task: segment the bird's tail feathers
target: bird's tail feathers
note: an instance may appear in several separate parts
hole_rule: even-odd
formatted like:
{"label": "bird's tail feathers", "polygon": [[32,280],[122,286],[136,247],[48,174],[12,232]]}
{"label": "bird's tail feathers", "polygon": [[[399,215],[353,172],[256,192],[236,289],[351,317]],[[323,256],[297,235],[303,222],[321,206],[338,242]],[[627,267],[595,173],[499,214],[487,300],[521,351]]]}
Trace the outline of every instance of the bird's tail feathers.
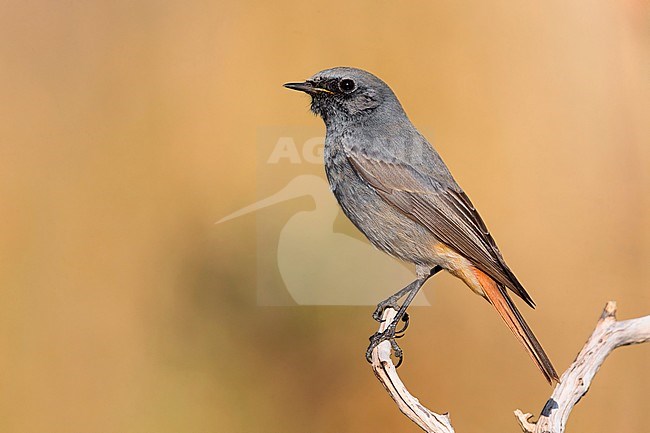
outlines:
{"label": "bird's tail feathers", "polygon": [[475,269],[474,272],[480,284],[487,299],[495,308],[504,322],[522,344],[551,386],[554,382],[559,382],[559,377],[552,364],[539,342],[509,296],[505,288],[480,270]]}

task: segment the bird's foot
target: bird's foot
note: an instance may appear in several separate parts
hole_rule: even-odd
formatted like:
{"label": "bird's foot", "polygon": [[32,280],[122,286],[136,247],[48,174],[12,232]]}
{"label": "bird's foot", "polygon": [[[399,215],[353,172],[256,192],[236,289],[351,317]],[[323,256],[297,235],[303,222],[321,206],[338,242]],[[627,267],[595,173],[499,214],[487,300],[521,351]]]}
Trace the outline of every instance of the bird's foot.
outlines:
{"label": "bird's foot", "polygon": [[395,331],[395,338],[399,338],[403,337],[404,334],[410,323],[410,319],[409,314],[405,312],[401,319],[402,322],[404,322],[403,327],[398,330]]}
{"label": "bird's foot", "polygon": [[[387,308],[391,308],[399,312],[400,308],[397,302],[400,298],[394,295],[389,298],[383,301],[378,304],[376,309],[372,314],[373,319],[379,322],[383,322],[382,316],[384,312]],[[396,336],[397,338],[401,337],[408,327],[410,322],[410,318],[408,313],[404,313],[401,319],[405,324],[400,329],[395,331]],[[395,325],[396,325],[398,321],[395,321]]]}
{"label": "bird's foot", "polygon": [[401,290],[395,294],[384,300],[379,303],[376,308],[372,315],[372,316],[375,321],[382,322],[382,316],[384,312],[387,308],[392,308],[397,311],[401,310],[398,302],[405,294],[408,288],[409,290],[411,286]]}
{"label": "bird's foot", "polygon": [[[396,342],[396,338],[400,338],[407,325],[406,325],[400,330],[396,332],[396,325],[398,321],[394,321],[382,332],[377,332],[369,338],[370,344],[366,352],[366,358],[368,362],[372,362],[372,351],[380,344],[385,341],[389,341],[391,345],[391,349],[393,354],[397,360],[396,368],[402,364],[403,358],[403,351]],[[405,324],[409,324],[407,320]]]}
{"label": "bird's foot", "polygon": [[397,304],[397,300],[391,297],[379,303],[376,308],[372,315],[373,319],[378,322],[383,322],[382,316],[384,311],[388,308],[392,308],[398,311],[400,306]]}

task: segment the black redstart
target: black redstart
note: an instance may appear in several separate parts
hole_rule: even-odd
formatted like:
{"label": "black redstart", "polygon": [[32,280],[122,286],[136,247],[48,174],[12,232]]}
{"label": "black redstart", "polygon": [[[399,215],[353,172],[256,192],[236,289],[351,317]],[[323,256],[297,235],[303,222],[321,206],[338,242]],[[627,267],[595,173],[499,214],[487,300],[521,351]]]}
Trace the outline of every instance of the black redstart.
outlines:
{"label": "black redstart", "polygon": [[508,266],[483,221],[467,196],[456,182],[437,152],[411,123],[394,93],[382,80],[363,70],[346,67],[338,67],[319,72],[305,82],[284,84],[288,88],[305,92],[312,97],[311,110],[323,118],[326,128],[324,155],[326,173],[332,190],[345,214],[376,247],[393,256],[416,265],[417,280],[380,304],[374,315],[377,320],[386,306],[396,306],[398,300],[406,296],[395,319],[384,332],[373,335],[366,356],[382,341],[389,340],[401,362],[401,351],[395,342],[397,324],[406,318],[406,308],[425,281],[443,268],[459,278],[476,293],[492,304],[506,324],[523,345],[549,382],[558,381],[558,376],[548,357],[508,294],[508,288],[533,308],[535,304]]}

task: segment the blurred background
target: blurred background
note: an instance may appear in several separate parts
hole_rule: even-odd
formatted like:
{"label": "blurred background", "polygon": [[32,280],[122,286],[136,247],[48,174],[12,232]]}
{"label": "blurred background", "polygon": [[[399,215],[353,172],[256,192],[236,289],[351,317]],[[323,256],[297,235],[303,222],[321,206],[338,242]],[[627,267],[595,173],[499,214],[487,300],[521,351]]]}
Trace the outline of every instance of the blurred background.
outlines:
{"label": "blurred background", "polygon": [[[261,306],[257,295],[268,277],[257,272],[267,250],[259,247],[259,221],[284,221],[315,204],[303,197],[215,226],[217,220],[285,186],[285,179],[259,193],[259,133],[269,127],[323,132],[321,121],[308,113],[308,98],[280,87],[283,82],[302,80],[319,70],[338,65],[358,66],[376,73],[393,87],[414,122],[428,135],[482,213],[508,261],[538,304],[537,311],[523,311],[560,372],[566,369],[590,333],[607,299],[618,300],[620,319],[650,314],[650,3],[646,0],[547,2],[417,1],[406,4],[385,1],[273,2],[120,0],[79,2],[7,1],[0,8],[0,430],[4,432],[308,432],[420,431],[398,412],[363,359],[368,337],[376,329],[369,306],[298,306],[285,299],[280,306]],[[435,411],[450,412],[457,432],[520,431],[511,412],[517,408],[537,414],[552,391],[491,308],[454,278],[439,275],[423,289],[432,306],[413,308],[410,332],[400,343],[407,353],[401,375],[414,394]],[[650,345],[619,349],[607,360],[589,392],[569,419],[569,431],[633,433],[647,430],[650,384]],[[334,229],[357,237],[339,213]],[[339,275],[324,275],[326,284],[338,285]]]}

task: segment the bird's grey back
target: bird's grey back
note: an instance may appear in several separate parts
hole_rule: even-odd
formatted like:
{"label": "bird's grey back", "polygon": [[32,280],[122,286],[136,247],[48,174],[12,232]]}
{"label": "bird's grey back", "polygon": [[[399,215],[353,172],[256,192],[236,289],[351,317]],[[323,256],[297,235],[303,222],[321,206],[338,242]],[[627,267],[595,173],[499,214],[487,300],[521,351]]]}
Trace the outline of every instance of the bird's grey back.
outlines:
{"label": "bird's grey back", "polygon": [[352,126],[343,131],[339,137],[332,137],[331,143],[340,140],[345,147],[354,152],[378,160],[402,164],[411,168],[415,174],[426,180],[434,190],[444,187],[459,188],[449,170],[435,149],[427,140],[412,124],[405,115],[396,118],[384,117],[382,113],[378,113],[371,121],[362,125]]}

